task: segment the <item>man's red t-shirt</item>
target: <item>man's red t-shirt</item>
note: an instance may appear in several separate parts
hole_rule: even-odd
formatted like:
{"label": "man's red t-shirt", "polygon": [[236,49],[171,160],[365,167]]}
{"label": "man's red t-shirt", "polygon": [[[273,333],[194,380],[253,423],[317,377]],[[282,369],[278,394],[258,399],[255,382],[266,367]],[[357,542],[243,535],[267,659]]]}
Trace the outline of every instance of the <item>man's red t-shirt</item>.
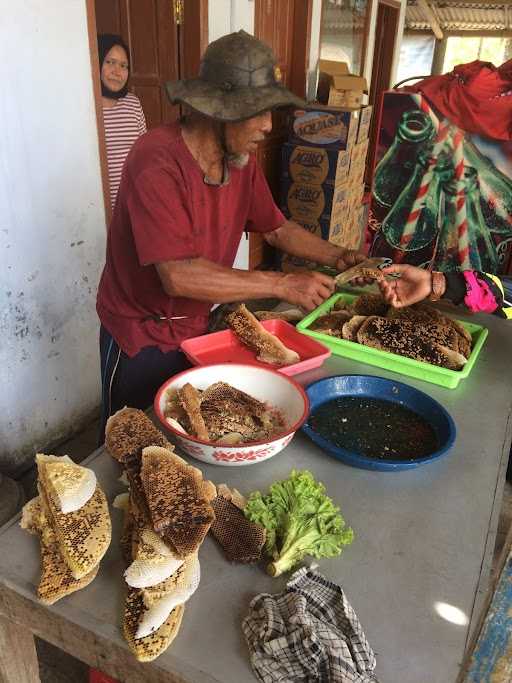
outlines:
{"label": "man's red t-shirt", "polygon": [[[262,172],[252,155],[245,168],[229,168],[229,182],[222,185],[205,184],[203,173],[183,140],[179,123],[152,129],[135,143],[126,161],[115,209],[108,236],[106,260],[97,295],[97,311],[101,321],[125,353],[132,357],[146,346],[156,346],[165,352],[176,349],[184,339],[205,333],[211,304],[184,298],[171,298],[165,293],[154,263],[202,257],[228,268],[232,266],[243,231],[268,232],[285,223],[285,218],[276,206]],[[159,322],[149,316],[188,316],[184,319]]]}

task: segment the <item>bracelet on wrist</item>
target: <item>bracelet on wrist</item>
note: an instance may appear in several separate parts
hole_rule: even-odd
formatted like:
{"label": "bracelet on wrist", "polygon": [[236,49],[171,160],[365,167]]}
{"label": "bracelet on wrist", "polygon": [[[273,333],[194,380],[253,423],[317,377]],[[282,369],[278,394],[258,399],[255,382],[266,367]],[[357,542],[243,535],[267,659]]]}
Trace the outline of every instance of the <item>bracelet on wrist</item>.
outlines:
{"label": "bracelet on wrist", "polygon": [[444,274],[438,271],[431,271],[431,292],[428,298],[431,301],[436,301],[440,300],[446,289],[446,283],[445,279]]}

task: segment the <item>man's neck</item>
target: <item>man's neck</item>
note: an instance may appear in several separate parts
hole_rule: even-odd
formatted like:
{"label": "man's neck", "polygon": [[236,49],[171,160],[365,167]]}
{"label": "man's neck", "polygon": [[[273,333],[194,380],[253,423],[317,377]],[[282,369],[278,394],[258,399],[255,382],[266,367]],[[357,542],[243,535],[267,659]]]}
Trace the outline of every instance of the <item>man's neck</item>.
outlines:
{"label": "man's neck", "polygon": [[202,121],[189,125],[182,125],[182,136],[187,147],[205,175],[211,180],[221,184],[224,172],[224,154],[218,136],[215,124],[206,121]]}

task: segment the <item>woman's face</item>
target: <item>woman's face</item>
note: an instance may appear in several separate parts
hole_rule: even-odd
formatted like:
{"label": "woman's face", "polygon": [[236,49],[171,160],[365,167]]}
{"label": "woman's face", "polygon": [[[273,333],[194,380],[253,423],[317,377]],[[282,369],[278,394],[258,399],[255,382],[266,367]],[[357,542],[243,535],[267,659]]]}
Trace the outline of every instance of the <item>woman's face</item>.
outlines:
{"label": "woman's face", "polygon": [[112,91],[117,92],[121,90],[125,85],[128,79],[129,74],[128,57],[124,48],[118,45],[114,45],[105,56],[101,70],[101,79],[104,85]]}

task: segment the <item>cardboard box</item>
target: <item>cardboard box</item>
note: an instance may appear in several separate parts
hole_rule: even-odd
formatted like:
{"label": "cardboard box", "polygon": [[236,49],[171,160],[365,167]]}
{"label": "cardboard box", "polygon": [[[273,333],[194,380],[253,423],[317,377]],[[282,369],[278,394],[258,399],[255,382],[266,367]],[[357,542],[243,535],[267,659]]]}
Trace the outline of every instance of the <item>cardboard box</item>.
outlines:
{"label": "cardboard box", "polygon": [[350,167],[349,173],[347,177],[347,184],[354,185],[362,183],[364,178],[366,166],[365,160],[358,161],[353,161]]}
{"label": "cardboard box", "polygon": [[364,162],[352,168],[351,172],[348,178],[347,183],[352,187],[364,185],[365,170],[365,166]]}
{"label": "cardboard box", "polygon": [[326,103],[330,106],[338,107],[359,108],[362,103],[363,94],[367,92],[367,83],[364,77],[350,73],[348,66],[345,62],[341,62],[321,59],[319,62],[319,73],[317,93],[318,102]]}
{"label": "cardboard box", "polygon": [[367,139],[353,146],[351,153],[349,172],[347,176],[347,182],[351,185],[358,185],[363,184],[366,171],[366,159],[369,141]]}
{"label": "cardboard box", "polygon": [[369,141],[370,140],[366,139],[359,143],[358,143],[352,147],[350,158],[351,164],[363,163],[363,165],[366,161],[367,152],[368,152]]}
{"label": "cardboard box", "polygon": [[281,184],[281,196],[280,209],[289,217],[293,217],[296,221],[312,224],[318,221],[321,217],[330,219],[335,214],[339,206],[349,198],[350,191],[347,183],[342,183],[335,187],[328,184],[319,185],[294,182],[284,179]]}
{"label": "cardboard box", "polygon": [[359,250],[363,244],[366,222],[365,206],[360,206],[357,208],[350,208],[346,216],[345,220],[334,226],[329,236],[329,241],[337,246],[345,247],[350,249]]}
{"label": "cardboard box", "polygon": [[367,82],[364,77],[350,74],[333,77],[334,85],[330,87],[328,102],[328,106],[354,108],[362,107],[363,95],[367,93]]}
{"label": "cardboard box", "polygon": [[350,74],[348,66],[345,62],[340,62],[320,59],[318,65],[319,71],[317,91],[317,98],[320,103],[327,104],[329,98],[331,87],[334,87],[334,78]]}
{"label": "cardboard box", "polygon": [[353,186],[348,185],[348,200],[352,206],[356,206],[358,207],[362,204],[364,195],[364,186],[363,182]]}
{"label": "cardboard box", "polygon": [[357,134],[357,143],[361,143],[368,138],[371,124],[373,107],[370,104],[361,108],[360,112],[358,133]]}
{"label": "cardboard box", "polygon": [[314,147],[320,147],[335,150],[349,150],[356,143],[359,124],[360,110],[344,110],[337,108],[330,108],[318,104],[295,110],[290,114],[289,137],[288,142],[298,145],[306,145]]}
{"label": "cardboard box", "polygon": [[347,179],[350,162],[350,153],[346,150],[331,150],[320,147],[311,147],[303,145],[296,145],[289,143],[284,143],[282,151],[281,179],[320,185],[324,183],[338,185]]}
{"label": "cardboard box", "polygon": [[327,240],[332,225],[343,217],[349,203],[350,191],[348,184],[342,184],[335,187],[327,185],[315,185],[303,183],[296,183],[283,181],[281,188],[281,200],[280,207],[285,216],[297,222],[316,234]]}
{"label": "cardboard box", "polygon": [[281,186],[281,208],[288,217],[292,217],[296,220],[310,224],[317,222],[321,215],[331,210],[334,190],[332,186],[325,186],[306,183],[301,183],[290,181],[282,181]]}

